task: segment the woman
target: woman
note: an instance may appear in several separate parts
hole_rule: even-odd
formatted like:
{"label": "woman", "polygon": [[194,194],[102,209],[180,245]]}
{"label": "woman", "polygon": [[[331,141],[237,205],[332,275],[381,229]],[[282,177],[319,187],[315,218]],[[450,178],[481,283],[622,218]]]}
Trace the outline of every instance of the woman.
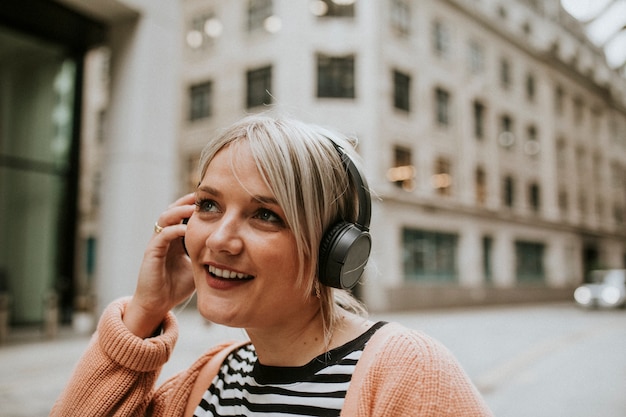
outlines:
{"label": "woman", "polygon": [[[201,181],[195,193],[181,198],[160,215],[144,256],[134,296],[112,303],[104,312],[91,344],[52,411],[52,416],[232,416],[236,415],[371,416],[483,416],[491,413],[457,362],[445,348],[425,335],[396,325],[368,321],[360,304],[342,288],[354,285],[369,255],[369,197],[367,185],[356,166],[355,151],[346,138],[324,129],[292,120],[261,115],[249,117],[235,124],[205,147],[200,164]],[[162,365],[166,362],[177,338],[177,324],[170,310],[195,292],[199,313],[212,322],[245,329],[251,341],[214,346],[189,369],[175,376],[155,390],[154,385]]]}

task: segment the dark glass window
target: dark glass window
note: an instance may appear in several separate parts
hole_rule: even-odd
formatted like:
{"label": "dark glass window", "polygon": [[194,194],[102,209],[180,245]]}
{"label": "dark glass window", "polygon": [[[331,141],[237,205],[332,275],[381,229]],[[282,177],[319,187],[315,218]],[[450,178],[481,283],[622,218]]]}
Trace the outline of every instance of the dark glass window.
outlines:
{"label": "dark glass window", "polygon": [[557,115],[561,115],[563,114],[564,106],[564,98],[565,94],[563,89],[560,85],[555,88],[554,103],[555,111]]}
{"label": "dark glass window", "polygon": [[534,283],[543,282],[544,278],[543,256],[544,252],[544,244],[532,242],[516,241],[515,243],[516,255],[516,270],[517,280],[520,282]]}
{"label": "dark glass window", "polygon": [[318,74],[317,97],[344,98],[355,98],[354,56],[334,57],[323,55],[318,55]]}
{"label": "dark glass window", "polygon": [[532,210],[536,212],[538,212],[540,208],[540,188],[538,184],[537,183],[533,183],[529,185],[529,204]]}
{"label": "dark glass window", "polygon": [[203,83],[191,86],[189,90],[190,103],[189,120],[193,121],[205,118],[211,116],[212,112],[212,82],[205,82]]}
{"label": "dark glass window", "polygon": [[246,104],[247,108],[270,104],[272,103],[271,88],[271,81],[272,75],[271,66],[253,70],[247,72],[247,87]]}
{"label": "dark glass window", "polygon": [[401,110],[410,111],[410,76],[405,74],[398,71],[393,71],[394,93],[394,107]]}
{"label": "dark glass window", "polygon": [[514,180],[511,176],[507,176],[504,178],[503,191],[503,201],[505,206],[511,208],[514,204]]}
{"label": "dark glass window", "polygon": [[436,106],[435,107],[436,112],[435,116],[437,124],[440,126],[448,126],[451,124],[450,109],[450,94],[445,90],[441,88],[436,88],[435,93]]}
{"label": "dark glass window", "polygon": [[480,101],[474,101],[473,105],[474,133],[475,138],[482,139],[484,136],[485,107]]}
{"label": "dark glass window", "polygon": [[500,117],[500,131],[498,135],[498,142],[502,147],[510,149],[515,143],[515,136],[513,132],[513,119],[509,115],[505,114]]}
{"label": "dark glass window", "polygon": [[482,167],[478,167],[475,172],[475,185],[476,199],[476,203],[481,206],[485,205],[487,198],[487,186],[486,175],[485,171]]}
{"label": "dark glass window", "polygon": [[455,234],[409,229],[403,229],[403,255],[404,273],[407,280],[414,281],[448,283],[452,283],[457,281],[456,255],[457,249],[458,236]]}
{"label": "dark glass window", "polygon": [[493,238],[489,236],[484,236],[482,240],[483,252],[483,266],[485,281],[487,283],[493,283],[493,277],[491,265],[492,254]]}
{"label": "dark glass window", "polygon": [[527,74],[526,81],[526,96],[529,101],[533,101],[535,100],[536,88],[536,84],[534,76],[531,74]]}
{"label": "dark glass window", "polygon": [[503,89],[508,90],[511,86],[511,67],[510,62],[506,59],[502,58],[500,61],[500,84]]}

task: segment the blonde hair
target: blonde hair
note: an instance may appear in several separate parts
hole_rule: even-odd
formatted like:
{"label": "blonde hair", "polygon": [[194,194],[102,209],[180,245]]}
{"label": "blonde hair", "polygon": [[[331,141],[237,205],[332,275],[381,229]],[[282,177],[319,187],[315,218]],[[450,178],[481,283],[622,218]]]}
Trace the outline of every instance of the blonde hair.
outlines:
{"label": "blonde hair", "polygon": [[305,297],[312,297],[319,285],[320,304],[327,343],[343,309],[366,316],[365,308],[348,292],[318,284],[318,261],[319,247],[324,231],[339,221],[354,222],[358,214],[358,204],[356,191],[333,143],[342,147],[358,167],[360,161],[352,143],[348,138],[328,129],[289,118],[275,116],[265,113],[246,117],[225,130],[221,135],[207,144],[202,152],[199,166],[200,178],[204,177],[209,164],[218,151],[224,147],[244,141],[249,147],[260,173],[284,212],[288,226],[295,236],[299,268],[297,280],[297,285],[301,286]]}

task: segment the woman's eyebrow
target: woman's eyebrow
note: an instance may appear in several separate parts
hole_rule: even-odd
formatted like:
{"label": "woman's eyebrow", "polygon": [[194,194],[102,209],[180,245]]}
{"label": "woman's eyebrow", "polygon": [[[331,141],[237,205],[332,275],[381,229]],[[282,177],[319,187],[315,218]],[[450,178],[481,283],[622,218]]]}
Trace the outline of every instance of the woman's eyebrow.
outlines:
{"label": "woman's eyebrow", "polygon": [[197,191],[201,191],[206,193],[218,196],[221,196],[222,194],[220,191],[213,187],[206,185],[202,185],[204,186],[199,186],[197,189]]}
{"label": "woman's eyebrow", "polygon": [[272,196],[254,195],[251,199],[255,201],[260,202],[264,204],[273,205],[279,206],[278,201],[273,197]]}
{"label": "woman's eyebrow", "polygon": [[[261,195],[251,195],[250,200],[254,202],[259,202],[263,204],[279,206],[278,202],[275,197],[271,196]],[[217,189],[208,185],[202,185],[197,188],[197,192],[198,191],[204,192],[213,195],[217,197],[222,197],[223,193]]]}

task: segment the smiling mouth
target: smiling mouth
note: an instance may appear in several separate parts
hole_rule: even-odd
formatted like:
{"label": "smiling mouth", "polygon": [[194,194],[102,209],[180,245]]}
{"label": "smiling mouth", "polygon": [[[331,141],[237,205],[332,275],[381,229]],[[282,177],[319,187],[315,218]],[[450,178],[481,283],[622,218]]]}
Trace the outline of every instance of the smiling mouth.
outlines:
{"label": "smiling mouth", "polygon": [[250,280],[254,278],[252,275],[248,275],[246,274],[219,268],[209,265],[204,267],[211,276],[219,279],[232,280]]}

